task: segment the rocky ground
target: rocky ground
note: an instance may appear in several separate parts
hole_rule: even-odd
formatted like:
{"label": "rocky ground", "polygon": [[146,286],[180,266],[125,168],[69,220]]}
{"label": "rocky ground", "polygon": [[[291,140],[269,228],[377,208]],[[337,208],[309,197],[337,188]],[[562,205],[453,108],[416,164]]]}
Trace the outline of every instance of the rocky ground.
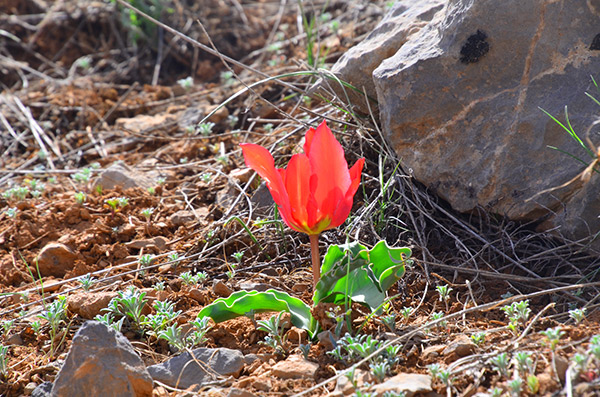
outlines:
{"label": "rocky ground", "polygon": [[[3,92],[0,96],[0,332],[0,394],[10,396],[40,393],[52,386],[69,396],[96,387],[120,390],[128,384],[140,395],[280,396],[285,395],[400,395],[474,395],[479,392],[500,395],[599,395],[600,329],[599,324],[597,258],[578,244],[535,232],[533,226],[517,224],[483,214],[457,214],[411,178],[382,142],[374,115],[357,115],[340,97],[312,97],[309,89],[342,53],[363,38],[389,8],[388,2],[350,1],[299,3],[255,1],[131,2],[180,32],[178,36],[112,3],[20,1],[0,3],[0,71]],[[414,261],[401,280],[389,290],[390,306],[376,316],[355,303],[344,330],[327,313],[341,314],[330,305],[312,308],[324,332],[312,339],[283,316],[284,350],[263,343],[268,335],[256,321],[268,320],[274,313],[262,313],[210,324],[204,341],[180,350],[157,332],[138,327],[132,317],[124,316],[120,333],[87,321],[109,313],[110,301],[144,295],[140,313],[148,318],[160,312],[156,302],[172,302],[173,323],[190,333],[200,311],[215,300],[239,291],[277,289],[312,305],[309,239],[281,223],[265,186],[245,167],[238,143],[253,142],[271,148],[279,165],[301,149],[304,132],[325,118],[344,147],[349,164],[364,156],[367,163],[351,217],[344,225],[321,236],[321,254],[330,245],[356,239],[369,248],[384,239],[392,246],[412,248]],[[370,353],[385,342],[399,348],[385,360],[362,360],[361,354],[330,354],[346,331]],[[266,76],[281,76],[254,85]],[[220,57],[207,53],[215,46]],[[244,65],[227,63],[229,56]],[[89,367],[79,365],[90,356]]]}

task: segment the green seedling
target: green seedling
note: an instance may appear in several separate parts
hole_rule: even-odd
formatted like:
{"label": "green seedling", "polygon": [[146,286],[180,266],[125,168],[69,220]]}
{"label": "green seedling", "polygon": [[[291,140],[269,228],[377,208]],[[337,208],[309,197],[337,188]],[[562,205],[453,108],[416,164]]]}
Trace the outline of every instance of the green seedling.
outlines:
{"label": "green seedling", "polygon": [[27,197],[27,196],[30,192],[28,188],[24,186],[22,187],[14,187],[3,192],[2,195],[6,200],[10,202],[19,201],[24,201]]}
{"label": "green seedling", "polygon": [[94,283],[95,281],[95,279],[89,273],[79,279],[79,281],[84,291],[89,291],[89,290]]}
{"label": "green seedling", "polygon": [[524,301],[514,302],[510,305],[504,306],[500,309],[504,311],[509,320],[508,328],[516,335],[518,332],[519,325],[520,323],[524,324],[528,321],[531,311],[527,304],[529,304],[528,299]]}
{"label": "green seedling", "polygon": [[498,372],[503,376],[508,377],[508,371],[509,359],[507,353],[503,352],[494,357],[490,360],[493,365]]}
{"label": "green seedling", "polygon": [[159,177],[156,179],[156,183],[160,186],[164,185],[166,181],[166,178],[164,177]]}
{"label": "green seedling", "polygon": [[274,125],[272,123],[268,123],[264,125],[263,128],[266,133],[271,133],[273,130],[274,129]]}
{"label": "green seedling", "polygon": [[400,309],[400,313],[402,316],[405,322],[408,322],[409,319],[411,314],[412,314],[412,308],[408,307],[402,307],[404,308]]}
{"label": "green seedling", "polygon": [[[444,317],[445,313],[440,311],[441,312],[435,312],[431,313],[431,320],[432,322],[435,321],[442,319]],[[445,320],[436,324],[436,327],[440,328],[438,329],[443,329],[447,327],[448,323],[446,320]]]}
{"label": "green seedling", "polygon": [[438,375],[438,379],[448,388],[450,388],[451,387],[454,380],[454,378],[452,378],[451,373],[450,371],[446,369],[447,370],[440,370]]}
{"label": "green seedling", "polygon": [[151,265],[153,260],[154,260],[154,255],[149,254],[145,254],[141,256],[140,255],[139,262],[142,267],[147,267]]}
{"label": "green seedling", "polygon": [[8,374],[8,350],[9,350],[8,346],[0,345],[0,374],[3,378],[7,378]]}
{"label": "green seedling", "polygon": [[180,274],[180,277],[184,285],[193,286],[204,283],[208,277],[207,273],[205,272],[200,272],[194,275],[193,275],[188,271],[189,272],[184,272]]}
{"label": "green seedling", "polygon": [[152,186],[148,187],[147,190],[148,194],[152,195],[152,196],[156,195],[156,188]]}
{"label": "green seedling", "polygon": [[490,392],[490,396],[493,397],[501,397],[503,392],[503,390],[502,389],[498,387],[494,387]]}
{"label": "green seedling", "polygon": [[227,122],[230,128],[234,128],[237,124],[239,120],[238,116],[234,115],[229,115],[227,118]]}
{"label": "green seedling", "polygon": [[141,292],[133,286],[129,286],[125,291],[118,292],[118,296],[112,299],[109,303],[108,307],[104,310],[117,315],[120,317],[124,316],[129,319],[136,331],[143,333],[142,320],[143,322],[144,317],[142,313],[143,308],[147,302],[145,298],[147,292]]}
{"label": "green seedling", "polygon": [[517,377],[517,378],[513,379],[508,382],[508,388],[511,395],[516,397],[520,396],[523,382],[522,379]]}
{"label": "green seedling", "polygon": [[86,200],[87,198],[86,194],[83,192],[76,192],[74,195],[74,197],[76,201],[79,205],[83,204]]}
{"label": "green seedling", "polygon": [[119,332],[121,331],[122,326],[125,319],[125,317],[121,317],[119,321],[114,321],[114,316],[110,313],[106,313],[103,315],[99,315],[101,314],[96,315],[94,319]]}
{"label": "green seedling", "polygon": [[208,184],[212,179],[213,175],[210,173],[207,172],[200,175],[200,177],[201,181]]}
{"label": "green seedling", "polygon": [[201,319],[197,319],[189,324],[191,324],[194,326],[194,329],[186,339],[189,345],[194,346],[202,345],[207,341],[206,334],[213,326],[209,325],[210,318],[206,317]]}
{"label": "green seedling", "polygon": [[446,307],[446,313],[449,309],[448,306],[448,302],[450,298],[450,293],[453,289],[447,285],[442,285],[444,286],[436,286],[436,289],[439,294],[439,298],[440,302],[444,302]]}
{"label": "green seedling", "polygon": [[560,327],[555,327],[557,328],[548,328],[548,329],[544,331],[540,331],[540,333],[546,337],[547,341],[552,352],[554,352],[555,351],[557,347],[561,337],[565,334],[564,331],[562,331]]}
{"label": "green seedling", "polygon": [[303,356],[305,360],[308,360],[311,347],[311,344],[309,343],[305,344],[299,344],[298,348]]}
{"label": "green seedling", "polygon": [[171,264],[173,268],[177,268],[177,267],[180,263],[179,257],[178,253],[175,252],[170,254],[167,257],[168,261],[172,263]]}
{"label": "green seedling", "polygon": [[539,379],[533,374],[529,374],[526,379],[527,385],[528,388],[531,393],[536,394],[538,393],[540,386]]}
{"label": "green seedling", "polygon": [[220,78],[223,84],[227,87],[232,86],[235,82],[235,80],[233,72],[229,71],[224,71],[220,73]]}
{"label": "green seedling", "polygon": [[5,210],[4,213],[10,218],[15,219],[18,212],[18,210],[16,207],[12,207]]}
{"label": "green seedling", "polygon": [[198,126],[198,130],[202,136],[208,136],[212,134],[212,130],[215,125],[215,123],[211,122],[207,122],[206,123],[202,123]]}
{"label": "green seedling", "polygon": [[53,356],[54,354],[55,348],[54,344],[56,336],[61,327],[61,325],[65,324],[66,316],[66,296],[59,295],[57,299],[48,305],[46,307],[38,317],[47,321],[50,327],[50,335],[51,351],[50,355]]}
{"label": "green seedling", "polygon": [[41,323],[37,320],[30,322],[30,325],[35,334],[38,335],[41,329]]}
{"label": "green seedling", "polygon": [[191,76],[186,77],[188,78],[176,80],[178,81],[177,82],[185,91],[189,91],[194,85],[193,77]]}
{"label": "green seedling", "polygon": [[261,331],[268,332],[264,342],[258,342],[273,348],[276,353],[282,353],[287,354],[288,351],[286,338],[284,334],[284,329],[286,322],[281,321],[284,313],[280,311],[280,313],[269,318],[269,320],[257,320],[257,329]]}
{"label": "green seedling", "polygon": [[342,310],[341,306],[336,306],[331,308],[325,312],[326,316],[336,321],[336,325],[334,329],[334,333],[338,339],[339,338],[343,329],[344,323],[345,320],[350,321],[351,310],[346,311]]}
{"label": "green seedling", "polygon": [[164,281],[158,281],[153,285],[153,289],[157,291],[164,291],[165,289],[165,285]]}
{"label": "green seedling", "polygon": [[391,331],[389,332],[395,332],[396,330],[396,320],[397,316],[394,312],[390,314],[386,315],[379,318],[379,321]]}
{"label": "green seedling", "polygon": [[170,345],[178,351],[180,351],[186,348],[186,343],[181,327],[176,324],[172,324],[171,326],[166,327],[166,329],[158,332],[158,338],[167,340]]}
{"label": "green seedling", "polygon": [[471,335],[471,338],[472,342],[478,346],[481,346],[485,341],[485,333],[483,332],[478,332],[476,333]]}
{"label": "green seedling", "polygon": [[3,337],[6,337],[9,333],[13,326],[15,321],[14,319],[12,320],[3,320],[0,324],[2,329],[2,333]]}
{"label": "green seedling", "polygon": [[371,363],[369,366],[373,375],[377,380],[380,383],[384,381],[386,376],[390,369],[388,362],[384,361],[377,363]]}
{"label": "green seedling", "polygon": [[145,218],[146,222],[150,222],[151,217],[155,209],[151,207],[150,208],[146,208],[140,211],[140,214]]}
{"label": "green seedling", "polygon": [[242,262],[242,258],[244,254],[243,252],[236,252],[232,254],[232,256],[235,260],[236,262],[240,263]]}
{"label": "green seedling", "polygon": [[569,310],[569,317],[574,320],[576,324],[578,324],[582,322],[585,318],[586,308],[581,308],[583,309],[577,309]]}
{"label": "green seedling", "polygon": [[531,357],[532,354],[529,352],[516,352],[515,355],[515,362],[516,360],[518,370],[523,374],[526,374],[533,371],[533,361]]}
{"label": "green seedling", "polygon": [[427,366],[429,372],[433,379],[437,379],[438,378],[441,371],[441,367],[439,364],[435,363],[434,363]]}
{"label": "green seedling", "polygon": [[235,277],[237,264],[228,264],[229,270],[225,273],[227,276],[229,280],[230,280]]}
{"label": "green seedling", "polygon": [[82,184],[88,184],[91,178],[91,172],[92,172],[91,168],[83,168],[82,170],[72,175],[71,178],[77,183]]}

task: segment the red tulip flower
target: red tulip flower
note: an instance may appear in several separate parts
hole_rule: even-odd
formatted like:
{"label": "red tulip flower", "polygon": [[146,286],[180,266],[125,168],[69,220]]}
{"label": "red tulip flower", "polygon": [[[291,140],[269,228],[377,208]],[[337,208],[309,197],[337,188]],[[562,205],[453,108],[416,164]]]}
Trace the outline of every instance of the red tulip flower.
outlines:
{"label": "red tulip flower", "polygon": [[348,218],[353,202],[353,198],[359,186],[364,158],[359,159],[350,170],[344,156],[343,149],[323,120],[316,130],[311,127],[305,135],[304,153],[293,155],[286,169],[275,168],[273,156],[264,147],[254,144],[241,144],[246,165],[254,170],[265,180],[284,221],[290,228],[307,234],[310,236],[314,285],[320,279],[320,261],[318,249],[318,236],[323,231],[340,226]]}

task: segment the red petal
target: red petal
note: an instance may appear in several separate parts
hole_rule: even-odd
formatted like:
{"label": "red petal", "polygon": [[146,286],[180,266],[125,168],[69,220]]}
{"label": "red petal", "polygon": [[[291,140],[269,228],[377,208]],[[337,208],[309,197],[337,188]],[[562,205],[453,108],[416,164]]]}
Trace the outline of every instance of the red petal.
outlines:
{"label": "red petal", "polygon": [[334,228],[344,223],[350,213],[353,203],[353,198],[360,184],[361,174],[365,159],[361,157],[349,171],[350,177],[352,181],[343,199],[339,203],[333,215],[331,224],[329,228]]}
{"label": "red petal", "polygon": [[342,147],[333,135],[324,121],[317,129],[309,143],[309,151],[308,155],[313,175],[311,179],[311,191],[323,216],[327,216],[331,217],[340,200],[343,198],[351,183],[348,166],[344,156],[344,152]]}
{"label": "red petal", "polygon": [[304,230],[308,225],[308,202],[310,194],[309,186],[310,176],[310,164],[308,158],[305,154],[296,154],[291,158],[286,170],[285,186],[288,194],[293,221]]}
{"label": "red petal", "polygon": [[241,145],[246,165],[254,170],[265,180],[274,200],[279,206],[282,212],[290,213],[289,208],[289,200],[281,175],[275,167],[273,157],[264,147],[255,144],[247,143]]}

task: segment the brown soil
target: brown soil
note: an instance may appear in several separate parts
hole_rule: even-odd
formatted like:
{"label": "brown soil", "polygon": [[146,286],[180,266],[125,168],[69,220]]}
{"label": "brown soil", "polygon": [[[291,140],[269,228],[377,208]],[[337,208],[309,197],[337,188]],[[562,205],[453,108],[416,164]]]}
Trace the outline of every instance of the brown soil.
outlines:
{"label": "brown soil", "polygon": [[[565,385],[550,366],[554,354],[568,360],[587,349],[590,337],[600,333],[596,285],[569,289],[575,282],[595,280],[597,261],[572,244],[533,232],[527,225],[504,224],[502,220],[456,214],[404,175],[395,174],[393,154],[376,151],[378,135],[369,118],[350,117],[327,102],[303,100],[302,91],[313,82],[308,75],[260,85],[218,110],[210,120],[216,124],[207,136],[193,127],[219,104],[245,86],[219,78],[227,70],[220,59],[151,24],[142,24],[140,38],[122,22],[123,12],[112,4],[69,1],[51,3],[30,0],[0,3],[0,22],[16,40],[3,40],[1,45],[0,146],[0,192],[31,184],[33,179],[46,185],[38,197],[0,197],[0,321],[15,321],[0,339],[8,347],[8,376],[0,379],[0,395],[12,396],[30,394],[33,386],[54,379],[59,369],[54,363],[68,352],[73,334],[87,318],[69,305],[67,328],[55,338],[59,347],[52,353],[47,324],[37,334],[31,326],[46,305],[59,295],[74,296],[122,291],[131,285],[175,302],[180,325],[192,320],[203,307],[228,291],[236,291],[248,283],[261,283],[311,302],[310,250],[307,237],[273,224],[254,226],[256,219],[274,219],[273,207],[244,165],[238,143],[253,142],[274,148],[279,165],[299,149],[304,130],[327,116],[345,149],[349,163],[367,157],[363,186],[356,197],[351,236],[370,246],[383,237],[394,246],[412,246],[415,262],[402,281],[390,290],[392,312],[398,313],[394,335],[363,308],[354,307],[353,328],[380,338],[405,337],[398,362],[388,373],[428,373],[427,365],[437,363],[452,370],[453,384],[448,390],[439,379],[433,382],[437,393],[468,396],[497,387],[507,389],[507,381],[488,360],[501,352],[531,351],[540,385],[538,395],[560,394]],[[297,27],[298,8],[294,1],[279,12],[279,2],[206,0],[199,2],[163,2],[172,9],[162,13],[162,21],[191,38],[211,46],[197,20],[201,21],[220,52],[270,75],[306,69],[306,40]],[[264,391],[252,378],[268,376],[271,365],[285,358],[259,342],[266,336],[246,316],[215,325],[208,335],[207,346],[231,348],[262,355],[262,362],[247,366],[233,385],[260,395],[294,395],[323,382],[324,386],[308,393],[319,396],[335,389],[335,375],[350,366],[331,357],[322,343],[313,343],[308,358],[320,365],[315,380],[282,380],[270,376],[271,387]],[[314,3],[307,16],[327,14],[340,22],[338,31],[324,18],[319,33],[324,65],[329,65],[373,27],[386,9],[385,1],[335,1]],[[528,294],[531,317],[513,334],[500,308],[505,293]],[[123,330],[148,365],[160,362],[172,355],[165,341],[141,337],[128,328]],[[139,187],[96,189],[101,173],[117,162],[127,165]],[[581,395],[600,395],[595,364],[575,379]],[[68,260],[35,269],[43,248],[59,242]],[[179,273],[207,271],[209,280],[198,288],[183,285]],[[540,331],[559,326],[565,333],[553,354]],[[321,252],[330,244],[345,242],[343,230],[333,230],[321,237]],[[394,191],[380,192],[378,160],[386,155],[381,172],[394,183]],[[425,327],[433,311],[452,316],[444,325]],[[567,310],[586,305],[587,317],[575,326]],[[247,85],[262,78],[237,66],[233,69]],[[443,284],[453,288],[447,309],[435,288]],[[106,199],[128,197],[128,204],[114,213]],[[78,278],[90,274],[99,281],[85,293]],[[95,163],[89,181],[78,181],[72,176]],[[151,266],[140,270],[139,259],[144,254],[156,255]],[[245,222],[264,249],[259,248],[232,215]],[[227,277],[238,252],[244,253],[233,277]],[[188,395],[156,386],[155,395]],[[484,331],[485,341],[475,347],[469,337]],[[194,85],[186,89],[176,81],[192,75]],[[468,353],[445,348],[459,342],[467,346]],[[317,310],[325,330],[336,326]],[[407,321],[398,314],[403,307],[414,308]],[[179,265],[170,264],[167,255],[174,252],[180,256]],[[298,336],[289,338],[290,352],[298,347]],[[166,292],[158,293],[151,288],[162,281]],[[149,221],[140,212],[147,208],[154,208]],[[83,204],[75,200],[77,191],[86,194]],[[465,230],[487,238],[487,245]]]}

